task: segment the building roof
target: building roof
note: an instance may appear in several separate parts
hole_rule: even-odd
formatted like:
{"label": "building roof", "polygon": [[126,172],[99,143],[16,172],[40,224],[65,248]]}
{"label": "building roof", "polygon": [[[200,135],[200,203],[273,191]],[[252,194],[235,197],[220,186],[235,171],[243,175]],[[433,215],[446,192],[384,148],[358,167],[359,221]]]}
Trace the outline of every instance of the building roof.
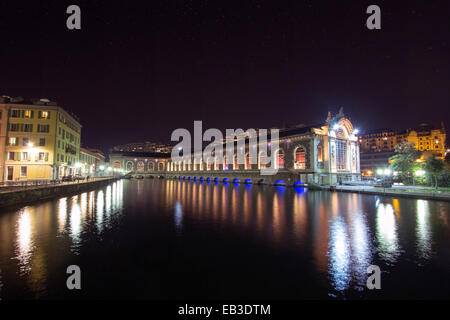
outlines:
{"label": "building roof", "polygon": [[62,110],[74,119],[81,126],[79,117],[73,113],[65,109],[58,105],[57,101],[52,101],[46,98],[36,99],[26,99],[22,97],[12,97],[4,95],[3,95],[1,96],[0,97],[0,104],[22,105],[25,106],[33,106],[40,107],[44,106],[53,107],[56,109]]}
{"label": "building roof", "polygon": [[115,155],[118,156],[130,157],[141,158],[170,158],[172,154],[168,153],[148,152],[134,152],[118,151],[114,150],[110,152],[110,157]]}

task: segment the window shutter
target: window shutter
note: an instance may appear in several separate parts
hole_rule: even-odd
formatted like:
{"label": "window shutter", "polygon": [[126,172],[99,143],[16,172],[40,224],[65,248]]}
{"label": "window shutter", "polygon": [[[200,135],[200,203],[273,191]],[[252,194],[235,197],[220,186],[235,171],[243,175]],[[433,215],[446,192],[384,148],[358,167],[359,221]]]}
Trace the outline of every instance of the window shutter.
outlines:
{"label": "window shutter", "polygon": [[45,161],[48,162],[48,158],[49,154],[47,151],[45,154]]}
{"label": "window shutter", "polygon": [[49,110],[48,112],[48,119],[50,119],[50,116],[51,112]]}
{"label": "window shutter", "polygon": [[16,161],[20,161],[20,153],[19,152],[15,152],[14,155],[14,160]]}
{"label": "window shutter", "polygon": [[31,118],[34,118],[34,110],[32,110],[31,113]]}

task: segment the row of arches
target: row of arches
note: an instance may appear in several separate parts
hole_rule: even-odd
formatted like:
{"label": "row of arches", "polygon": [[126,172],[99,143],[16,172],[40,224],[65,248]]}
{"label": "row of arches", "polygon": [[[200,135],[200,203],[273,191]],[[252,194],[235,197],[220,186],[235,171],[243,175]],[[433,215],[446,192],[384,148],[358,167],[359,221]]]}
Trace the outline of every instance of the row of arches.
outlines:
{"label": "row of arches", "polygon": [[[197,162],[195,158],[191,162],[185,161],[181,161],[177,163],[171,162],[168,166],[168,171],[204,171],[221,170],[220,165],[222,165],[222,170],[239,170],[240,168],[237,155],[234,155],[232,163],[228,163],[228,157],[224,155],[222,164],[219,164],[218,158],[209,157],[206,162],[201,159]],[[294,169],[306,169],[307,165],[307,154],[304,147],[300,146],[295,149],[294,156]],[[275,169],[285,169],[285,153],[281,148],[274,152],[275,164]],[[267,154],[263,152],[260,152],[257,160],[257,169],[263,169],[267,167]],[[249,170],[253,169],[249,153],[246,153],[243,168],[245,170]]]}
{"label": "row of arches", "polygon": [[151,161],[147,163],[146,167],[146,162],[142,161],[132,162],[134,161],[128,161],[126,164],[126,170],[129,171],[136,171],[140,172],[151,171],[165,171],[165,164],[166,163],[162,162],[155,163]]}

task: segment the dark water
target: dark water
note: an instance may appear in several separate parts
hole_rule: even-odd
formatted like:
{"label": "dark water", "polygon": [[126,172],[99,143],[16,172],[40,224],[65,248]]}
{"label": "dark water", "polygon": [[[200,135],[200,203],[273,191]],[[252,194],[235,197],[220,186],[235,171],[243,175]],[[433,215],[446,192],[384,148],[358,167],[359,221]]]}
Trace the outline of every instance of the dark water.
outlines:
{"label": "dark water", "polygon": [[[334,193],[279,187],[156,180],[124,180],[98,190],[0,213],[0,299],[32,298],[147,298],[151,299],[216,298],[275,298],[294,299],[317,298],[329,299],[354,298],[450,298],[450,203],[407,199],[386,198],[346,193]],[[69,291],[66,287],[66,267],[73,264],[80,266],[82,274],[82,291]],[[381,268],[381,290],[368,290],[366,268],[373,264]]]}

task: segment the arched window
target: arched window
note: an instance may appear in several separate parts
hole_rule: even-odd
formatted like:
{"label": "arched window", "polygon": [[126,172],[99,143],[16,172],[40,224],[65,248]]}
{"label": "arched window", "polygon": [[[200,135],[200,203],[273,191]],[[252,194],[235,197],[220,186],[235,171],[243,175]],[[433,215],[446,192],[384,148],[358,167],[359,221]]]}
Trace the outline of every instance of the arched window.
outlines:
{"label": "arched window", "polygon": [[214,157],[214,170],[219,170],[218,160],[217,157]]}
{"label": "arched window", "polygon": [[263,151],[259,153],[258,166],[259,170],[260,169],[266,168],[267,159],[266,155],[267,154]]}
{"label": "arched window", "polygon": [[246,170],[251,169],[250,156],[250,155],[248,152],[245,157],[245,168]]}
{"label": "arched window", "polygon": [[234,158],[233,165],[233,169],[235,170],[239,170],[239,166],[238,159],[237,155],[234,155],[233,160]]}
{"label": "arched window", "polygon": [[306,167],[306,153],[304,148],[302,147],[298,147],[295,152],[295,169],[305,169]]}
{"label": "arched window", "polygon": [[144,171],[145,165],[143,161],[138,161],[137,164],[137,171],[142,172]]}
{"label": "arched window", "polygon": [[158,171],[163,171],[164,169],[164,163],[162,162],[161,161],[158,165]]}
{"label": "arched window", "polygon": [[318,145],[320,146],[317,146],[317,159],[319,163],[323,162],[323,150],[322,146]]}
{"label": "arched window", "polygon": [[133,162],[129,161],[129,163],[128,161],[126,167],[127,171],[132,171],[133,169]]}
{"label": "arched window", "polygon": [[283,169],[284,167],[284,154],[283,150],[279,149],[276,154],[277,154],[277,168],[279,169]]}
{"label": "arched window", "polygon": [[199,169],[200,171],[203,170],[203,160],[201,157],[199,160]]}
{"label": "arched window", "polygon": [[228,157],[224,156],[223,161],[223,170],[228,170],[228,165],[227,160],[226,158]]}
{"label": "arched window", "polygon": [[149,162],[148,168],[149,166],[149,171],[154,171],[154,163],[153,162]]}
{"label": "arched window", "polygon": [[211,169],[212,159],[211,158],[207,158],[207,171],[210,171]]}

